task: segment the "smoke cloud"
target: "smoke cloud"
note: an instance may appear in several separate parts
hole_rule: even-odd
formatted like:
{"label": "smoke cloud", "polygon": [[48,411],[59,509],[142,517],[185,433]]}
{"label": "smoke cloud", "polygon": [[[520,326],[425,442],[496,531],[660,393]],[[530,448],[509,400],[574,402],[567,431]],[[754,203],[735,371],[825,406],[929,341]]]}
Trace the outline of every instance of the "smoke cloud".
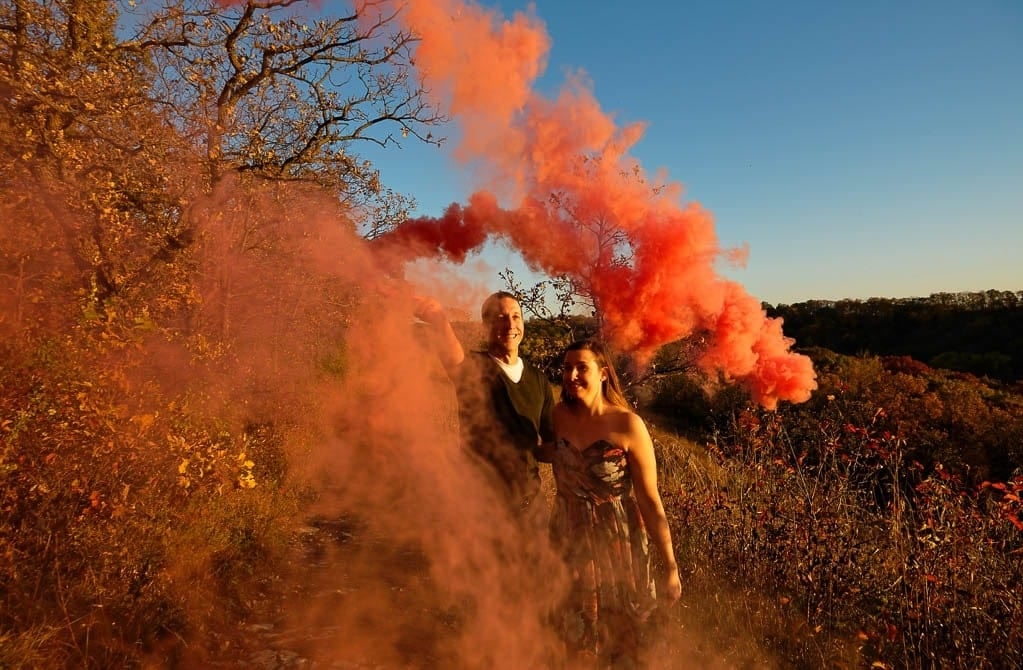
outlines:
{"label": "smoke cloud", "polygon": [[716,262],[740,260],[744,252],[720,248],[711,214],[695,202],[683,202],[681,185],[650,175],[628,153],[645,132],[642,123],[620,127],[601,109],[583,75],[573,75],[555,99],[547,99],[532,89],[543,69],[551,41],[539,19],[531,13],[518,13],[510,20],[470,2],[414,0],[399,15],[411,30],[423,37],[415,59],[428,88],[457,121],[462,132],[454,156],[479,177],[482,190],[469,197],[467,206],[453,205],[440,217],[413,220],[382,245],[404,247],[406,257],[439,257],[458,263],[489,239],[498,239],[519,251],[530,267],[551,275],[566,275],[590,287],[594,301],[603,311],[609,341],[643,365],[660,346],[695,333],[705,334],[709,344],[698,362],[706,371],[746,385],[757,402],[772,409],[782,400],[804,402],[817,385],[810,358],[791,352],[792,341],[783,335],[780,321],[769,319],[759,303],[737,283],[718,276]]}
{"label": "smoke cloud", "polygon": [[[563,567],[547,543],[545,526],[527,526],[508,508],[482,470],[458,444],[454,391],[430,346],[429,333],[414,318],[414,286],[394,278],[381,253],[356,234],[339,209],[322,194],[294,192],[249,196],[243,213],[233,207],[240,195],[226,182],[203,210],[204,302],[215,315],[224,313],[223,287],[231,286],[236,369],[219,384],[233,391],[221,408],[308,425],[309,444],[292,446],[288,462],[296,481],[309,482],[319,497],[310,515],[350,529],[350,540],[324,545],[321,572],[302,565],[285,577],[300,594],[283,611],[291,647],[311,659],[352,663],[356,667],[549,668],[558,656],[558,641],[543,619],[563,595],[567,584]],[[258,257],[236,255],[237,241],[255,236],[274,240],[272,283]],[[338,373],[323,376],[321,362],[343,341]]]}

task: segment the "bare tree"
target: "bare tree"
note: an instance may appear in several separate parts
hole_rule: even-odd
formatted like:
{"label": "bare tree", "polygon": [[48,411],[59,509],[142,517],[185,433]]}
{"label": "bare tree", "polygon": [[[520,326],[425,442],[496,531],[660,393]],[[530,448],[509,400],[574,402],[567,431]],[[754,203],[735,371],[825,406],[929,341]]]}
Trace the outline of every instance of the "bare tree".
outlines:
{"label": "bare tree", "polygon": [[172,0],[154,12],[142,11],[137,15],[136,32],[124,45],[144,52],[152,61],[155,74],[153,96],[177,128],[204,151],[211,180],[228,170],[244,171],[263,178],[313,181],[336,189],[341,197],[356,201],[382,193],[378,172],[352,149],[360,141],[384,146],[395,145],[409,135],[426,142],[440,143],[428,130],[445,119],[429,104],[413,71],[414,35],[398,25],[396,10],[370,1],[360,13],[311,18],[316,6],[294,0],[247,1],[228,8],[207,0]]}
{"label": "bare tree", "polygon": [[[505,289],[517,295],[524,311],[544,324],[544,336],[563,344],[575,338],[589,336],[606,337],[604,313],[599,286],[618,275],[629,276],[635,263],[633,239],[627,226],[614,218],[610,211],[567,191],[555,191],[547,194],[544,209],[546,219],[570,230],[574,250],[585,259],[573,273],[555,275],[528,286],[519,281],[513,271],[507,268],[499,274]],[[648,381],[679,374],[693,374],[696,369],[693,361],[706,340],[707,333],[698,332],[687,338],[663,347],[651,364],[640,369],[633,367],[625,356],[619,363],[623,383],[628,387],[644,384]],[[581,157],[575,166],[582,176],[595,176],[603,167],[600,157]],[[638,168],[620,173],[648,189],[651,199],[663,192],[663,186],[648,183]],[[550,346],[530,345],[548,356],[552,355]]]}

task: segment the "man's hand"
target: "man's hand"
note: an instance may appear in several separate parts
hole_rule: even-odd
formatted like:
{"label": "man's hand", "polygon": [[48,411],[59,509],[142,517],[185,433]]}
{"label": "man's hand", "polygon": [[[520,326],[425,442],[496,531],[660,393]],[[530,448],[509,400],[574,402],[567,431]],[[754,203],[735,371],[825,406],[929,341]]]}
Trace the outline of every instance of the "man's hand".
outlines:
{"label": "man's hand", "polygon": [[451,326],[443,307],[436,299],[420,296],[413,296],[415,317],[428,324],[431,328],[435,348],[441,362],[449,374],[465,359],[464,351]]}
{"label": "man's hand", "polygon": [[414,315],[419,319],[433,326],[443,326],[447,319],[444,309],[436,299],[429,297],[413,296],[414,306]]}

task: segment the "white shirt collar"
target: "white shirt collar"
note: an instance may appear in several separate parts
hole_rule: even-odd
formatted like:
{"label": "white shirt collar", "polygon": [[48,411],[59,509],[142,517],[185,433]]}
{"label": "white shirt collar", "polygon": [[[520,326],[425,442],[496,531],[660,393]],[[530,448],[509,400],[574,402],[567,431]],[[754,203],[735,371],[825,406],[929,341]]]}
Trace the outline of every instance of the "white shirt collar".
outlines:
{"label": "white shirt collar", "polygon": [[509,365],[495,357],[491,355],[491,357],[499,366],[511,381],[517,383],[521,380],[524,368],[524,363],[521,357],[517,358],[515,364]]}

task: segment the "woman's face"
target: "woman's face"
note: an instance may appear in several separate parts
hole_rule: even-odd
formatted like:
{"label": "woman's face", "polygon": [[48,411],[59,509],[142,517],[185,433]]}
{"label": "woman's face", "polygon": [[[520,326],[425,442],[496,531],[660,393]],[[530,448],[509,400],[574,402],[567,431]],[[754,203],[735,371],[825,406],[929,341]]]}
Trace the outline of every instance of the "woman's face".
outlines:
{"label": "woman's face", "polygon": [[574,350],[566,352],[562,366],[562,393],[565,398],[571,400],[579,400],[589,404],[602,394],[602,385],[607,377],[605,369],[600,366],[594,353],[588,350]]}

